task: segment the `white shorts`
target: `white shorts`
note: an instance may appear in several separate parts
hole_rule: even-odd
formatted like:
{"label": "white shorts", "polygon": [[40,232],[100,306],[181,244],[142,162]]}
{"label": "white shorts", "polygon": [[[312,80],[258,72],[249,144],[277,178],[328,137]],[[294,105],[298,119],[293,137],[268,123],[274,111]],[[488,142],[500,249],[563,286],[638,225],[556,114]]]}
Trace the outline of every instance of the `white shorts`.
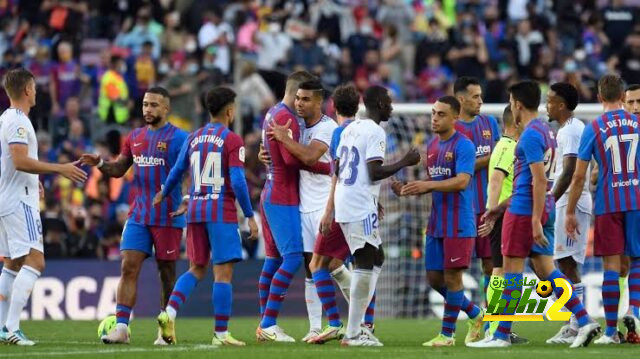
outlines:
{"label": "white shorts", "polygon": [[319,228],[322,217],[324,213],[324,210],[321,210],[313,212],[305,213],[300,213],[301,217],[302,236],[303,242],[303,251],[306,253],[313,253],[314,248],[317,236],[319,232]]}
{"label": "white shorts", "polygon": [[14,212],[6,216],[0,217],[0,256],[14,259],[19,258],[28,254],[32,248],[37,250],[43,253],[43,238],[42,225],[40,217],[39,210],[20,202],[18,206]]}
{"label": "white shorts", "polygon": [[[364,247],[366,243],[368,243],[377,248],[382,244],[382,240],[379,234],[377,219],[377,215],[370,216],[367,218],[357,222],[339,223],[345,237],[350,250],[353,255],[356,250]],[[372,218],[376,218],[373,221]]]}
{"label": "white shorts", "polygon": [[576,240],[570,241],[566,233],[565,226],[566,205],[565,207],[556,208],[556,215],[554,233],[555,238],[554,259],[557,260],[571,256],[577,262],[583,264],[586,256],[587,239],[591,221],[591,214],[576,210],[576,217],[578,224],[578,230],[581,234],[576,234]]}

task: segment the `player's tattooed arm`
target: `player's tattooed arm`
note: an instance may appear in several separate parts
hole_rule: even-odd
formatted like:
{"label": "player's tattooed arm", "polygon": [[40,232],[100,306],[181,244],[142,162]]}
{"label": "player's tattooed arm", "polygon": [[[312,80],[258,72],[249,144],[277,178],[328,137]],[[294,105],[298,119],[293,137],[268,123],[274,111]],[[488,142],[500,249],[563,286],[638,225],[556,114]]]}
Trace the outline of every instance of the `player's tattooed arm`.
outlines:
{"label": "player's tattooed arm", "polygon": [[78,161],[84,165],[95,166],[105,175],[109,177],[114,177],[118,178],[124,176],[133,163],[133,158],[121,155],[114,161],[105,161],[96,154],[83,154]]}
{"label": "player's tattooed arm", "polygon": [[383,160],[376,160],[367,162],[367,167],[370,177],[372,181],[377,181],[385,179],[393,175],[402,168],[415,165],[419,163],[421,158],[419,153],[417,149],[411,148],[405,155],[402,159],[395,163],[388,165],[383,165]]}
{"label": "player's tattooed arm", "polygon": [[572,179],[573,174],[575,170],[577,158],[574,156],[564,156],[563,161],[563,171],[560,175],[558,179],[553,192],[554,198],[556,202],[562,197],[569,187]]}

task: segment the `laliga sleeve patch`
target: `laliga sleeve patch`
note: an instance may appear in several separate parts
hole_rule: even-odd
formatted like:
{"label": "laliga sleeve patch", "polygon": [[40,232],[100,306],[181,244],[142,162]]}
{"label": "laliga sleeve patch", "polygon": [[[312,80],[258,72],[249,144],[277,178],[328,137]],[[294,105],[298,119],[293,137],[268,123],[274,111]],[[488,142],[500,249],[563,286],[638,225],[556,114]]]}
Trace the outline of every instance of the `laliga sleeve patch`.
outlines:
{"label": "laliga sleeve patch", "polygon": [[22,127],[18,127],[16,131],[16,136],[17,138],[26,139],[27,137],[27,132],[26,128]]}
{"label": "laliga sleeve patch", "polygon": [[238,157],[239,155],[239,160],[244,163],[245,161],[245,147],[243,146],[239,148],[239,152]]}
{"label": "laliga sleeve patch", "polygon": [[385,153],[386,144],[385,141],[380,141],[379,145],[381,153]]}

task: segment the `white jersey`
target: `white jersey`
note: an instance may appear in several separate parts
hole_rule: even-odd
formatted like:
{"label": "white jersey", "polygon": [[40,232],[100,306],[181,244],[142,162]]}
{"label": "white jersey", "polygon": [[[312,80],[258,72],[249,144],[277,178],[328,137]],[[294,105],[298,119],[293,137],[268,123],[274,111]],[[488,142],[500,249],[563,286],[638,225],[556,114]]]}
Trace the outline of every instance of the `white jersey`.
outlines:
{"label": "white jersey", "polygon": [[[556,137],[557,143],[554,178],[554,189],[557,184],[559,178],[563,171],[563,161],[565,156],[577,156],[581,137],[585,126],[583,122],[576,118],[570,118],[559,130]],[[577,205],[580,210],[584,212],[591,213],[592,207],[592,200],[589,188],[589,181],[587,180],[584,185],[582,193]],[[566,207],[568,203],[568,196],[571,190],[570,186],[560,199],[556,203],[556,208]],[[591,172],[588,169],[587,173]]]}
{"label": "white jersey", "polygon": [[358,119],[345,128],[341,135],[339,144],[337,149],[336,156],[340,161],[339,179],[336,187],[334,200],[335,206],[335,221],[341,223],[361,221],[373,214],[377,214],[378,199],[381,183],[372,181],[368,173],[367,162],[384,159],[386,144],[386,135],[383,128],[370,119]]}
{"label": "white jersey", "polygon": [[10,214],[19,207],[19,201],[37,210],[39,207],[39,194],[38,175],[24,172],[16,170],[10,152],[9,145],[16,143],[26,144],[28,147],[28,157],[38,160],[38,146],[35,131],[29,119],[22,111],[12,108],[8,108],[0,117],[0,198],[3,204],[0,208],[0,216],[4,216]]}
{"label": "white jersey", "polygon": [[[299,208],[301,213],[308,213],[316,211],[324,210],[331,190],[331,176],[322,174],[313,173],[305,170],[301,170],[299,183],[300,199],[300,204]],[[301,142],[307,146],[313,141],[318,141],[326,145],[327,151],[320,157],[319,162],[330,163],[331,160],[329,148],[334,130],[338,125],[333,119],[325,115],[323,115],[319,122],[312,126],[308,127],[304,130]]]}

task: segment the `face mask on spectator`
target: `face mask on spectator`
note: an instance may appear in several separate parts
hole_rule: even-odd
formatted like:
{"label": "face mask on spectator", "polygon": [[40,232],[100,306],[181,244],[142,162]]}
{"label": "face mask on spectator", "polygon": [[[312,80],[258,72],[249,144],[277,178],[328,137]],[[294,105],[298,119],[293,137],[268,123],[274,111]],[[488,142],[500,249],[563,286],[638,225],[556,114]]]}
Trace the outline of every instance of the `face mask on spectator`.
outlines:
{"label": "face mask on spectator", "polygon": [[187,67],[187,72],[191,75],[193,75],[197,73],[199,69],[199,66],[195,63],[190,63]]}
{"label": "face mask on spectator", "polygon": [[197,46],[196,42],[192,39],[190,41],[189,39],[185,45],[185,51],[189,53],[192,53],[196,51],[197,47]]}
{"label": "face mask on spectator", "polygon": [[276,33],[280,32],[281,28],[281,25],[277,22],[271,22],[273,23],[269,23],[268,30],[268,31],[272,33]]}
{"label": "face mask on spectator", "polygon": [[365,24],[361,26],[360,30],[362,34],[367,35],[371,34],[373,30],[370,24]]}
{"label": "face mask on spectator", "polygon": [[161,74],[166,74],[170,71],[170,67],[167,63],[163,62],[159,64],[158,68],[158,72]]}

